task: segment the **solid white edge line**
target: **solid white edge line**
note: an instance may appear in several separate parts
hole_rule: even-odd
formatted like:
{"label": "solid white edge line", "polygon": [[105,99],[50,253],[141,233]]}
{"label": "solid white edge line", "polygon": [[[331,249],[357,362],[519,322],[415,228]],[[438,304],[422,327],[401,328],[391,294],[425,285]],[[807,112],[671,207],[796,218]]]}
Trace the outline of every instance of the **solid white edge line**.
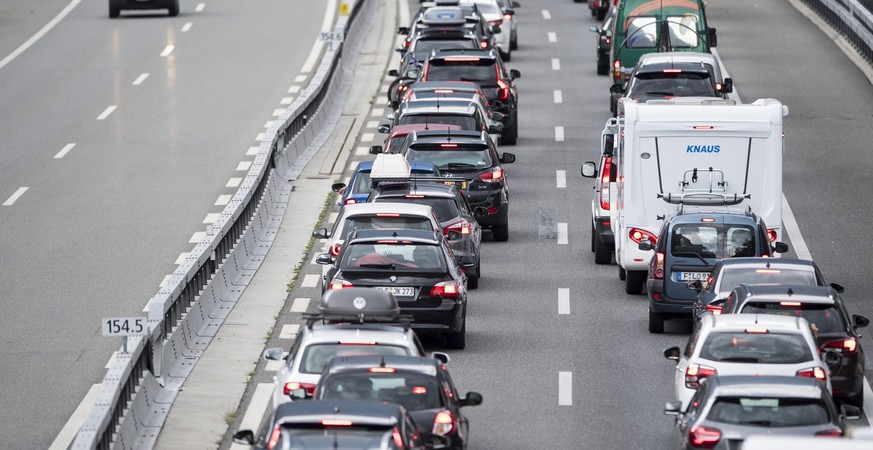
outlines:
{"label": "solid white edge line", "polygon": [[282,328],[278,337],[280,339],[294,339],[299,331],[300,324],[285,324]]}
{"label": "solid white edge line", "polygon": [[564,245],[568,244],[568,223],[557,223],[557,243]]}
{"label": "solid white edge line", "polygon": [[556,187],[559,188],[566,188],[566,171],[564,170],[556,170]]}
{"label": "solid white edge line", "polygon": [[559,371],[559,391],[558,395],[559,401],[558,400],[559,406],[572,406],[572,372],[566,371]]}
{"label": "solid white edge line", "polygon": [[92,386],[56,437],[50,446],[48,450],[65,450],[70,446],[93,406],[97,394],[102,385],[98,383]]}
{"label": "solid white edge line", "polygon": [[558,104],[563,103],[562,92],[562,90],[557,89],[553,91],[553,99],[554,103]]}
{"label": "solid white edge line", "polygon": [[570,305],[569,288],[558,288],[558,313],[561,315],[565,315],[570,314]]}
{"label": "solid white edge line", "polygon": [[76,145],[75,143],[67,143],[54,157],[54,159],[60,159],[64,157],[67,153],[73,149]]}
{"label": "solid white edge line", "polygon": [[166,57],[170,55],[173,51],[175,47],[173,46],[175,45],[167,45],[160,55],[162,57]]}
{"label": "solid white edge line", "polygon": [[96,120],[104,120],[113,112],[114,112],[117,107],[116,105],[113,105],[108,107],[98,116]]}
{"label": "solid white edge line", "polygon": [[1,206],[10,206],[14,204],[30,187],[21,187],[13,193]]}
{"label": "solid white edge line", "polygon": [[11,53],[2,60],[0,60],[0,70],[25,51],[46,34],[72,11],[82,0],[73,0],[62,9],[56,16],[31,37]]}
{"label": "solid white edge line", "polygon": [[[253,393],[247,409],[240,423],[239,428],[241,430],[245,429],[252,430],[257,433],[261,422],[268,408],[274,387],[272,383],[258,383]],[[248,446],[243,446],[235,443],[231,448],[248,448]]]}
{"label": "solid white edge line", "polygon": [[137,86],[141,85],[148,77],[150,75],[147,73],[142,73],[133,81],[132,85]]}
{"label": "solid white edge line", "polygon": [[[313,69],[321,53],[324,46],[324,42],[320,40],[316,40],[303,66],[300,71],[302,73],[310,73]],[[334,16],[337,10],[336,0],[328,0],[324,3],[326,4],[326,9],[324,18],[321,29],[322,32],[330,32],[333,26]]]}
{"label": "solid white edge line", "polygon": [[290,312],[296,312],[300,313],[305,312],[308,308],[311,298],[295,298],[290,308]]}

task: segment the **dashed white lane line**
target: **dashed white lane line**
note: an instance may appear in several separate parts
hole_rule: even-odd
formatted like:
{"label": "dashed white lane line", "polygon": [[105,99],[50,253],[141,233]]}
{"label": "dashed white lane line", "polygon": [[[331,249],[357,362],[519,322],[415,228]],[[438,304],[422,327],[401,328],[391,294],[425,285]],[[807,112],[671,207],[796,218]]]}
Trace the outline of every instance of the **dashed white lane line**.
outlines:
{"label": "dashed white lane line", "polygon": [[246,153],[246,156],[253,156],[257,155],[259,151],[259,147],[257,146],[250,146]]}
{"label": "dashed white lane line", "polygon": [[275,123],[275,121],[271,120],[266,122],[265,123],[264,128],[268,129],[272,127]]}
{"label": "dashed white lane line", "polygon": [[375,104],[380,105],[387,105],[388,101],[387,97],[380,96],[375,100]]}
{"label": "dashed white lane line", "polygon": [[205,3],[199,3],[195,8],[195,12],[201,12],[203,11],[205,7]]}
{"label": "dashed white lane line", "polygon": [[556,182],[557,188],[566,188],[566,171],[564,170],[556,170]]}
{"label": "dashed white lane line", "polygon": [[276,372],[280,369],[281,369],[283,363],[284,363],[283,359],[278,361],[267,361],[264,368],[266,372]]}
{"label": "dashed white lane line", "polygon": [[559,371],[559,387],[558,402],[560,406],[572,406],[572,372],[566,371]]}
{"label": "dashed white lane line", "polygon": [[561,315],[565,315],[570,314],[570,305],[569,288],[558,288],[558,313]]}
{"label": "dashed white lane line", "polygon": [[551,15],[549,11],[547,10],[542,10],[542,16],[545,20],[549,20],[551,19]]}
{"label": "dashed white lane line", "polygon": [[557,42],[557,37],[555,32],[549,32],[547,33],[548,39],[548,41],[553,43],[556,42]]}
{"label": "dashed white lane line", "polygon": [[335,223],[338,217],[338,212],[331,212],[328,217],[328,223]]}
{"label": "dashed white lane line", "polygon": [[189,240],[189,243],[199,243],[206,237],[206,233],[204,232],[195,232]]}
{"label": "dashed white lane line", "polygon": [[160,55],[162,57],[168,57],[173,51],[175,47],[173,46],[175,45],[167,45]]}
{"label": "dashed white lane line", "polygon": [[76,145],[75,143],[67,143],[54,157],[54,159],[60,159],[64,157],[67,153],[73,149]]}
{"label": "dashed white lane line", "polygon": [[184,263],[185,259],[189,256],[189,253],[185,252],[179,255],[174,263],[175,265],[179,265],[183,263]]}
{"label": "dashed white lane line", "polygon": [[[274,388],[273,383],[258,383],[253,394],[248,407],[239,425],[239,429],[257,430],[261,422],[269,404],[272,394]],[[231,445],[232,449],[242,449],[249,447],[236,444]]]}
{"label": "dashed white lane line", "polygon": [[192,22],[186,22],[181,29],[181,32],[187,32],[192,28],[193,24]]}
{"label": "dashed white lane line", "polygon": [[375,136],[375,134],[373,133],[363,133],[361,138],[361,142],[371,142],[374,140]]}
{"label": "dashed white lane line", "polygon": [[[297,85],[294,85],[290,87],[289,88],[287,92],[287,93],[292,94],[297,94],[301,90],[301,86]],[[305,75],[303,78],[305,79]]]}
{"label": "dashed white lane line", "polygon": [[381,117],[383,114],[384,116],[384,109],[382,108],[373,108],[371,114],[372,117]]}
{"label": "dashed white lane line", "polygon": [[[307,75],[299,75],[295,77],[294,80],[295,83],[299,83],[303,82],[307,79]],[[289,89],[289,93],[295,93],[290,91],[292,90]],[[299,91],[299,87],[298,85],[298,89]]]}
{"label": "dashed white lane line", "polygon": [[220,217],[220,213],[211,213],[206,215],[206,216],[202,222],[204,224],[214,224]]}
{"label": "dashed white lane line", "polygon": [[[300,72],[303,73],[310,73],[314,68],[319,58],[324,47],[324,41],[316,40]],[[326,10],[321,29],[322,32],[327,32],[332,31],[334,15],[337,9],[336,0],[325,0]]]}
{"label": "dashed white lane line", "polygon": [[265,133],[260,133],[256,136],[255,141],[262,141],[264,139],[265,135]]}
{"label": "dashed white lane line", "polygon": [[382,93],[387,93],[390,87],[391,86],[386,84],[381,86],[380,91]]}
{"label": "dashed white lane line", "polygon": [[97,120],[104,120],[111,114],[116,110],[117,106],[113,105],[108,107],[97,117]]}
{"label": "dashed white lane line", "polygon": [[5,66],[30,47],[53,28],[71,12],[82,0],[71,0],[56,16],[31,37],[15,50],[0,61],[0,68]]}
{"label": "dashed white lane line", "polygon": [[242,178],[234,177],[235,178],[230,178],[226,185],[226,187],[231,188],[237,188],[241,184]]}
{"label": "dashed white lane line", "polygon": [[29,188],[30,187],[21,187],[13,193],[2,205],[5,206],[10,206],[14,204]]}
{"label": "dashed white lane line", "polygon": [[379,125],[379,121],[368,121],[366,127],[367,128],[377,128]]}
{"label": "dashed white lane line", "polygon": [[102,385],[101,383],[93,384],[69,419],[50,446],[48,450],[66,450],[72,442],[93,407],[95,399]]}
{"label": "dashed white lane line", "polygon": [[150,75],[147,73],[142,73],[133,81],[132,85],[137,86],[141,85],[148,77]]}
{"label": "dashed white lane line", "polygon": [[568,223],[557,223],[557,235],[558,233],[557,242],[559,244],[564,244],[564,245],[568,244]]}
{"label": "dashed white lane line", "polygon": [[[290,308],[290,312],[295,312],[300,313],[305,312],[308,308],[310,302],[310,298],[295,298]],[[313,275],[317,278],[320,277],[317,275]]]}
{"label": "dashed white lane line", "polygon": [[248,171],[252,165],[252,161],[241,161],[238,165],[236,169],[238,171]]}
{"label": "dashed white lane line", "polygon": [[551,61],[552,70],[559,71],[560,69],[560,62],[559,58],[552,58]]}
{"label": "dashed white lane line", "polygon": [[282,328],[278,337],[280,339],[294,339],[299,331],[300,324],[285,324]]}
{"label": "dashed white lane line", "polygon": [[560,142],[564,141],[564,127],[562,126],[555,126],[555,141]]}
{"label": "dashed white lane line", "polygon": [[553,99],[554,103],[559,104],[563,102],[562,94],[562,90],[554,90],[553,93]]}
{"label": "dashed white lane line", "polygon": [[280,102],[281,105],[290,105],[292,102],[293,104],[294,97],[283,97]]}
{"label": "dashed white lane line", "polygon": [[301,287],[308,288],[312,288],[317,286],[320,279],[320,275],[316,274],[306,274],[301,284]]}
{"label": "dashed white lane line", "polygon": [[[274,109],[273,113],[271,114],[275,117],[279,117],[283,115],[286,111],[286,109]],[[272,126],[272,123],[271,124]]]}
{"label": "dashed white lane line", "polygon": [[354,153],[356,157],[357,156],[365,156],[369,154],[369,148],[367,147],[357,147]]}
{"label": "dashed white lane line", "polygon": [[220,195],[214,204],[216,206],[227,206],[232,198],[232,195]]}

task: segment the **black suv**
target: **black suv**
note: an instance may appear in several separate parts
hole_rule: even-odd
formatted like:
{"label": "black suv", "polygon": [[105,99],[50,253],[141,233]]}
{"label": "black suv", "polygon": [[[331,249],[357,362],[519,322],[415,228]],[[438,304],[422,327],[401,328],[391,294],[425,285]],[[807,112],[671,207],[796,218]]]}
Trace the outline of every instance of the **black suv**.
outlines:
{"label": "black suv", "polygon": [[477,215],[477,220],[481,226],[491,229],[495,241],[507,241],[509,237],[508,219],[509,195],[506,173],[501,165],[513,163],[516,155],[506,152],[499,154],[488,134],[483,132],[455,131],[436,130],[438,131],[415,131],[409,134],[400,151],[410,162],[416,161],[431,162],[438,167],[444,177],[462,177],[467,181],[462,188],[470,205],[474,208],[480,207],[484,208],[483,214]]}
{"label": "black suv", "polygon": [[516,69],[507,71],[496,49],[489,50],[442,50],[432,52],[424,68],[420,81],[467,81],[479,84],[495,111],[500,112],[503,116],[502,122],[504,127],[500,140],[500,144],[511,145],[516,145],[518,134],[518,120],[517,113],[518,97],[516,81],[521,75]]}

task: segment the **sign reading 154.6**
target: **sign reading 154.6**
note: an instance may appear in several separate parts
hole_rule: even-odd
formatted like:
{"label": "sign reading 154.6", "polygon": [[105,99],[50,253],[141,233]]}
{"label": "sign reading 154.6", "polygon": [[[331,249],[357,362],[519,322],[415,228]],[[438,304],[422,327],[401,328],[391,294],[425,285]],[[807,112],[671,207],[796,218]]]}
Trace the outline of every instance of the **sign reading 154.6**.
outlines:
{"label": "sign reading 154.6", "polygon": [[122,318],[105,318],[101,320],[102,336],[119,336],[142,335],[147,333],[147,319],[144,317],[126,317]]}

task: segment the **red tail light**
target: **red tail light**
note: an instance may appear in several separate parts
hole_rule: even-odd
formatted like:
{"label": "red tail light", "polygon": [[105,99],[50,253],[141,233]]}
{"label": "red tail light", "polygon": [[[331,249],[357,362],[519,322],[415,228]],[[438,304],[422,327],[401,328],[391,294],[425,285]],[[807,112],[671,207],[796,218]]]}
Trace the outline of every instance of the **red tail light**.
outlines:
{"label": "red tail light", "polygon": [[661,280],[664,276],[664,262],[665,256],[664,252],[656,252],[654,259],[653,274],[653,278]]}
{"label": "red tail light", "polygon": [[717,375],[716,369],[710,367],[697,364],[691,364],[686,368],[685,379],[686,388],[697,389],[701,380],[709,376],[713,376]]}
{"label": "red tail light", "polygon": [[843,435],[843,430],[837,428],[835,429],[825,430],[815,433],[815,436],[820,437],[842,437]]}
{"label": "red tail light", "polygon": [[498,167],[493,169],[494,170],[479,175],[478,177],[481,181],[489,183],[498,183],[502,181],[504,177],[504,173],[502,169]]}
{"label": "red tail light", "polygon": [[512,19],[512,15],[510,14],[504,14],[503,19],[505,21],[511,21]]}
{"label": "red tail light", "polygon": [[775,242],[777,238],[777,233],[775,229],[768,229],[767,232],[769,241],[771,242]]}
{"label": "red tail light", "polygon": [[502,25],[503,21],[502,17],[501,19],[494,20],[492,21],[488,21],[489,25],[495,25],[499,26]]}
{"label": "red tail light", "polygon": [[717,429],[700,426],[693,426],[689,432],[689,442],[696,447],[703,448],[714,448],[720,439],[721,435],[721,431]]}
{"label": "red tail light", "polygon": [[657,243],[657,236],[650,232],[642,229],[635,228],[631,228],[629,232],[629,236],[631,240],[638,244],[645,240],[649,240],[653,246]]}
{"label": "red tail light", "polygon": [[289,395],[292,391],[300,389],[304,389],[308,395],[314,395],[316,386],[316,384],[306,383],[290,382],[286,382],[283,387],[283,391],[284,395]]}
{"label": "red tail light", "polygon": [[604,161],[602,175],[601,173],[600,188],[600,204],[602,209],[606,210],[610,209],[609,199],[610,193],[611,167],[611,163],[612,157],[606,157]]}
{"label": "red tail light", "polygon": [[356,202],[356,200],[352,198],[347,198],[344,203],[344,205],[355,204]]}
{"label": "red tail light", "polygon": [[614,60],[613,69],[613,76],[615,81],[617,82],[621,80],[621,63],[619,59]]}
{"label": "red tail light", "polygon": [[341,249],[341,244],[337,243],[333,243],[329,249],[329,254],[334,257],[338,256],[339,253]]}
{"label": "red tail light", "polygon": [[456,298],[459,290],[458,285],[455,281],[446,281],[434,285],[429,294],[432,297]]}
{"label": "red tail light", "polygon": [[825,381],[827,377],[825,372],[822,368],[818,367],[812,367],[814,368],[801,369],[796,372],[796,376],[805,377],[815,378],[821,381]]}
{"label": "red tail light", "polygon": [[369,368],[369,372],[374,373],[396,373],[396,369],[394,368],[377,367]]}
{"label": "red tail light", "polygon": [[281,436],[281,426],[277,425],[273,430],[270,436],[268,443],[267,449],[270,450],[274,449],[278,442]]}
{"label": "red tail light", "polygon": [[347,420],[329,419],[325,419],[323,420],[322,421],[322,425],[325,426],[351,426],[353,421]]}
{"label": "red tail light", "polygon": [[467,235],[471,233],[471,225],[467,220],[462,220],[444,228],[443,233],[444,235],[448,235],[452,231],[456,232],[462,235]]}
{"label": "red tail light", "polygon": [[498,73],[498,81],[497,81],[499,88],[499,93],[498,100],[505,100],[509,98],[509,87],[504,81],[500,79],[499,69],[497,69]]}
{"label": "red tail light", "polygon": [[351,282],[344,280],[334,280],[336,281],[332,281],[328,287],[328,290],[339,290],[341,289],[353,287],[353,285]]}
{"label": "red tail light", "polygon": [[440,411],[436,416],[434,420],[434,426],[433,424],[432,434],[444,436],[450,433],[454,428],[454,419],[449,411]]}
{"label": "red tail light", "polygon": [[682,70],[680,69],[665,69],[664,68],[663,73],[682,73]]}
{"label": "red tail light", "polygon": [[611,43],[611,39],[610,37],[606,37],[606,41],[605,39],[606,45],[610,45]]}
{"label": "red tail light", "polygon": [[857,349],[857,342],[855,338],[849,338],[847,339],[828,342],[822,345],[822,349],[827,349],[834,350],[841,353],[854,353]]}
{"label": "red tail light", "polygon": [[481,49],[487,49],[488,47],[488,41],[484,40],[482,41],[481,41],[479,45]]}
{"label": "red tail light", "polygon": [[722,311],[722,306],[718,305],[707,305],[705,310],[713,314],[712,315],[716,316],[721,315]]}
{"label": "red tail light", "polygon": [[393,440],[395,444],[398,448],[404,448],[402,437],[398,429],[395,427],[393,430]]}

